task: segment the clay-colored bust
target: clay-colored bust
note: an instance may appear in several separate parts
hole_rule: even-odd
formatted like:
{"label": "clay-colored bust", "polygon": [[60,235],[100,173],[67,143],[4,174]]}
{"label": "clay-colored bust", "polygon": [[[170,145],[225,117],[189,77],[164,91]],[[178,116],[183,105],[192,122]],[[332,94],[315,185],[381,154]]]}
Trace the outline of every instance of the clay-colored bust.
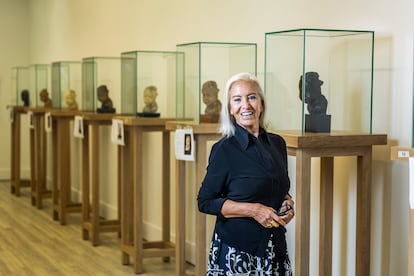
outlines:
{"label": "clay-colored bust", "polygon": [[202,87],[202,100],[205,105],[206,105],[205,109],[204,114],[201,114],[200,117],[201,122],[206,123],[217,123],[219,120],[221,110],[222,106],[221,102],[218,98],[218,94],[219,90],[215,81],[210,80],[205,82]]}
{"label": "clay-colored bust", "polygon": [[76,100],[76,92],[74,90],[70,89],[68,89],[65,93],[65,101],[66,105],[69,110],[78,110],[78,104]]}
{"label": "clay-colored bust", "polygon": [[156,101],[157,95],[158,97],[157,87],[152,85],[147,87],[146,87],[144,91],[144,101],[145,105],[143,109],[143,112],[146,113],[153,113],[157,112],[158,108],[158,106]]}
{"label": "clay-colored bust", "polygon": [[49,99],[49,94],[47,90],[48,89],[42,89],[40,92],[40,100],[44,103],[44,107],[48,107],[48,108],[52,106],[52,102],[50,98]]}
{"label": "clay-colored bust", "polygon": [[218,94],[219,90],[215,81],[207,81],[203,84],[202,89],[202,95],[203,103],[206,105],[205,112],[206,115],[216,115],[220,114],[222,106],[221,102],[218,98]]}

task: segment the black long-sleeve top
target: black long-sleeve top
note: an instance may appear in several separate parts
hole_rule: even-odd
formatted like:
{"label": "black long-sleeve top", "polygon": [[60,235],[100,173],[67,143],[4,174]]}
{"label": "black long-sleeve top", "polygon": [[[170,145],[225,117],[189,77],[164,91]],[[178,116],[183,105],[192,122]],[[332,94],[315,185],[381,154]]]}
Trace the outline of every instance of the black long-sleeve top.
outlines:
{"label": "black long-sleeve top", "polygon": [[262,127],[257,138],[250,134],[235,122],[235,135],[229,138],[223,137],[213,145],[210,155],[206,174],[198,194],[198,205],[200,212],[217,216],[215,230],[225,243],[237,249],[262,257],[272,232],[277,244],[281,242],[285,245],[285,229],[281,226],[277,228],[266,228],[250,217],[238,218],[225,218],[221,213],[222,206],[227,199],[239,202],[259,203],[279,209],[290,189],[290,182],[287,167],[287,154],[285,141],[278,135],[266,132]]}

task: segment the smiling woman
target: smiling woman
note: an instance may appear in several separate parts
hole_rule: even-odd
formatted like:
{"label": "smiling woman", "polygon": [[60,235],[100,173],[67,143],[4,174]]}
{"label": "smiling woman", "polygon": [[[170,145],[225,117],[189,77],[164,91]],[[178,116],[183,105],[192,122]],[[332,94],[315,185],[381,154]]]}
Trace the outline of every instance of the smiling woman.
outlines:
{"label": "smiling woman", "polygon": [[290,222],[294,215],[294,203],[289,194],[290,184],[287,167],[287,155],[285,142],[279,135],[268,133],[263,126],[265,109],[265,101],[262,89],[256,78],[248,73],[241,73],[234,76],[227,82],[221,115],[221,131],[224,137],[213,145],[210,155],[206,174],[198,195],[198,205],[201,212],[217,216],[215,228],[212,240],[207,268],[207,275],[251,274],[270,275],[292,275],[290,262],[287,251],[287,245],[285,235],[286,231],[285,226]]}

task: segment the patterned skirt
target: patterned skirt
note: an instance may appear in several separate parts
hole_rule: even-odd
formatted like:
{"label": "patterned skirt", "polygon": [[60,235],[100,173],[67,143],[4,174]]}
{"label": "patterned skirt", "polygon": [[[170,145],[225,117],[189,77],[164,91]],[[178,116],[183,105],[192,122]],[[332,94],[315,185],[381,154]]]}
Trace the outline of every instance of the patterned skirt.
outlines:
{"label": "patterned skirt", "polygon": [[283,259],[276,258],[277,253],[277,249],[273,243],[272,237],[270,237],[268,245],[266,249],[266,253],[264,257],[260,257],[241,251],[229,246],[223,242],[221,240],[216,233],[214,233],[210,248],[209,256],[206,276],[262,276],[267,275],[271,276],[275,275],[280,276],[292,276],[292,271],[290,262],[287,252]]}

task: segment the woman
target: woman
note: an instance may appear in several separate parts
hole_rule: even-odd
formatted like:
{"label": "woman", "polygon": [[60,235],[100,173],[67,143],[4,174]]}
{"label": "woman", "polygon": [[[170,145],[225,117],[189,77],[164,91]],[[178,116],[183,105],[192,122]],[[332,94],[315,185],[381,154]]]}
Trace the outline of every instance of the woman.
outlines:
{"label": "woman", "polygon": [[208,167],[198,195],[198,205],[201,212],[217,216],[208,262],[207,275],[292,275],[290,263],[287,252],[285,233],[285,226],[294,216],[293,202],[289,194],[290,184],[287,169],[287,155],[285,142],[280,136],[266,132],[264,126],[264,118],[266,106],[263,92],[256,78],[248,73],[239,73],[228,80],[224,96],[220,132],[225,136],[214,144],[210,154]]}

